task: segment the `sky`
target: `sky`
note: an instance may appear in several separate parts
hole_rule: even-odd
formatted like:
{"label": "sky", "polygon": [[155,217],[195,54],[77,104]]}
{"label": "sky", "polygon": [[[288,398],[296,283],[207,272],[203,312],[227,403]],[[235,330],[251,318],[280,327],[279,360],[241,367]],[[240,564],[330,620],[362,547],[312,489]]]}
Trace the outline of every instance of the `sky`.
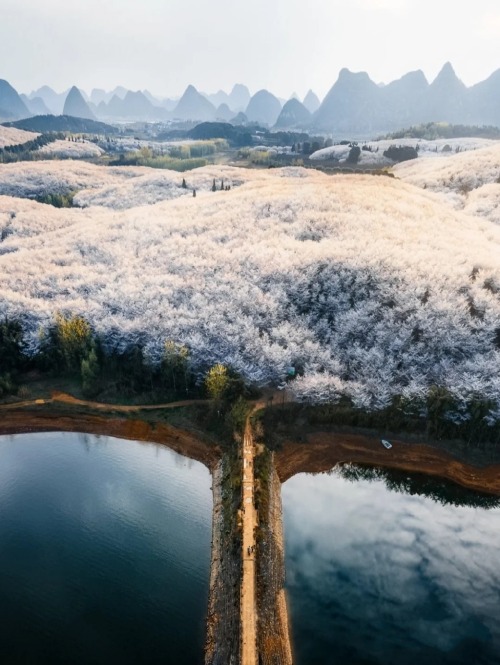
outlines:
{"label": "sky", "polygon": [[496,0],[476,0],[472,2],[452,0],[254,0],[59,0],[0,0],[0,78],[6,79],[20,92],[28,93],[46,83],[60,92],[75,84],[88,92],[95,87],[109,90],[120,84],[131,90],[146,89],[162,97],[177,97],[190,84],[205,92],[229,91],[236,82],[246,83],[252,93],[264,87],[286,99],[295,91],[302,98],[311,87],[321,98],[327,93],[343,67],[356,71],[367,71],[374,81],[387,83],[412,70],[422,69],[429,80],[433,79],[446,61],[451,61],[459,76],[468,86],[484,79],[500,66],[500,2]]}

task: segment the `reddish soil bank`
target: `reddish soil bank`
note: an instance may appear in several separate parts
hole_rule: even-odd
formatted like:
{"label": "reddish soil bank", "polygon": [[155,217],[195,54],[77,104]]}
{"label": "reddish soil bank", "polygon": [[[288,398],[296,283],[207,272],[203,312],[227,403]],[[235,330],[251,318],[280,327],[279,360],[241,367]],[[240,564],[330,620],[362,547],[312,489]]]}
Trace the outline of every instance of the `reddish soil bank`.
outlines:
{"label": "reddish soil bank", "polygon": [[479,467],[456,459],[450,454],[429,444],[410,443],[391,438],[392,449],[386,450],[382,445],[379,438],[359,434],[318,432],[307,435],[307,443],[286,442],[281,450],[275,454],[275,462],[280,480],[284,482],[295,474],[302,472],[316,473],[329,470],[339,463],[355,463],[426,474],[447,479],[469,489],[500,496],[500,464]]}
{"label": "reddish soil bank", "polygon": [[10,434],[47,431],[77,432],[111,436],[124,439],[162,444],[181,454],[204,464],[212,471],[220,457],[220,449],[215,445],[203,440],[202,435],[198,436],[193,432],[173,427],[164,423],[150,423],[138,419],[80,413],[76,411],[72,414],[53,411],[46,413],[25,410],[11,409],[13,410],[0,412],[0,434]]}

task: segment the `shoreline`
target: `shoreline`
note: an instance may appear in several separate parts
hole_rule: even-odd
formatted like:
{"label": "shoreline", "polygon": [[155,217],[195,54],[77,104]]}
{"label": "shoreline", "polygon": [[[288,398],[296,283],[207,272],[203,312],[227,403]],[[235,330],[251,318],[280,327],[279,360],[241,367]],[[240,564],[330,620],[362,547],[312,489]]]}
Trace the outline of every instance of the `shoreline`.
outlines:
{"label": "shoreline", "polygon": [[193,432],[164,423],[150,423],[137,417],[131,418],[109,413],[105,414],[90,414],[79,411],[71,412],[58,412],[54,410],[49,413],[28,411],[14,408],[10,411],[5,410],[0,413],[0,435],[10,435],[40,432],[75,432],[107,436],[145,443],[153,443],[166,446],[175,452],[205,465],[212,473],[221,457],[221,452],[219,447],[204,441]]}
{"label": "shoreline", "polygon": [[443,479],[479,493],[500,496],[500,464],[479,466],[459,460],[447,451],[427,443],[405,442],[391,437],[392,449],[386,450],[382,445],[379,437],[364,434],[319,432],[308,434],[306,443],[300,443],[290,440],[285,441],[281,450],[275,452],[275,463],[279,478],[282,483],[298,473],[319,473],[329,471],[337,464],[350,463],[422,474]]}
{"label": "shoreline", "polygon": [[[276,468],[281,484],[297,473],[319,473],[329,471],[337,464],[350,463],[422,474],[444,479],[471,490],[500,497],[500,464],[479,465],[459,459],[450,452],[432,444],[391,438],[394,447],[388,450],[382,447],[379,436],[364,433],[316,431],[307,433],[307,441],[301,443],[287,438],[281,449],[274,454]],[[163,422],[149,422],[140,418],[140,407],[132,407],[133,417],[127,416],[118,405],[100,405],[99,413],[84,412],[79,408],[81,402],[68,396],[64,401],[71,410],[59,411],[56,407],[46,411],[39,406],[33,411],[19,404],[4,405],[0,412],[0,435],[55,431],[76,432],[112,436],[129,440],[165,445],[175,452],[202,463],[212,472],[223,455],[220,447],[203,439],[203,433],[175,427]],[[149,406],[149,410],[162,407]]]}
{"label": "shoreline", "polygon": [[[258,545],[257,604],[257,646],[263,665],[278,662],[288,665],[294,661],[284,584],[285,573],[281,494],[281,485],[297,473],[319,473],[329,471],[337,464],[350,463],[416,473],[443,479],[479,493],[500,496],[500,464],[478,466],[459,460],[449,452],[431,444],[412,442],[391,438],[392,448],[387,451],[382,445],[379,437],[365,433],[316,431],[308,433],[306,442],[286,440],[280,450],[270,454],[268,466],[267,507],[263,510],[262,539]],[[141,420],[139,409],[127,416],[110,405],[107,411],[103,408],[95,412],[82,411],[82,405],[74,404],[65,409],[52,405],[48,408],[14,407],[0,410],[0,436],[39,432],[77,432],[115,437],[139,442],[163,445],[177,453],[204,464],[211,471],[213,496],[211,560],[204,660],[206,665],[236,665],[235,654],[240,652],[239,611],[240,604],[238,578],[241,574],[240,555],[232,551],[228,519],[238,528],[239,517],[227,515],[230,496],[227,481],[231,476],[230,458],[219,446],[203,438],[203,433],[180,428],[163,422]]]}
{"label": "shoreline", "polygon": [[239,599],[235,593],[236,586],[233,579],[239,567],[239,557],[234,557],[228,546],[224,516],[224,478],[227,473],[227,460],[221,449],[200,438],[193,432],[163,423],[146,421],[114,414],[111,407],[107,413],[90,414],[76,409],[72,412],[59,412],[53,408],[46,413],[15,408],[0,411],[0,436],[41,432],[74,432],[115,437],[140,443],[151,443],[165,446],[175,452],[205,465],[211,474],[213,502],[212,511],[212,529],[209,585],[204,653],[204,660],[207,665],[225,665],[230,662],[236,665],[231,654],[239,652],[238,611]]}

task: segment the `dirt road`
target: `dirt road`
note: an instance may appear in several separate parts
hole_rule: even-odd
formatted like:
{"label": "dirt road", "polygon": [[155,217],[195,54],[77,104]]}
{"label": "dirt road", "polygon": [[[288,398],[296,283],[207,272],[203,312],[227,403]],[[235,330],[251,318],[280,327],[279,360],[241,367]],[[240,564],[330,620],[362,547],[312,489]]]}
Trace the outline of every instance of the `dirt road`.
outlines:
{"label": "dirt road", "polygon": [[255,544],[254,529],[257,523],[257,519],[254,501],[254,445],[249,422],[247,422],[243,439],[242,490],[243,504],[242,508],[243,514],[243,533],[242,546],[243,568],[241,591],[241,665],[257,665],[256,628],[257,624],[256,609],[256,599],[255,580],[256,576],[255,563]]}
{"label": "dirt road", "polygon": [[9,410],[46,404],[63,403],[78,406],[83,406],[97,410],[130,413],[146,410],[169,409],[193,405],[202,403],[206,403],[210,400],[195,399],[159,404],[137,405],[126,405],[110,404],[78,399],[66,393],[58,392],[53,392],[51,398],[28,400],[3,404],[0,405],[0,410]]}

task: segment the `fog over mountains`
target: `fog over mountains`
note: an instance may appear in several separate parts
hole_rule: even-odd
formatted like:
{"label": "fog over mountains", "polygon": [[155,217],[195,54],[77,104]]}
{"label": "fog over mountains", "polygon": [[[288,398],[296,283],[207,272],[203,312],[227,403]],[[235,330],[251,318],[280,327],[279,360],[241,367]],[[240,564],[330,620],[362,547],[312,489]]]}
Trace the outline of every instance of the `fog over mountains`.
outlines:
{"label": "fog over mountains", "polygon": [[0,121],[14,120],[41,114],[63,114],[109,122],[158,121],[212,121],[241,122],[245,117],[248,122],[284,129],[300,129],[324,133],[367,135],[427,122],[446,122],[459,124],[500,126],[500,68],[486,80],[467,88],[459,78],[450,63],[446,63],[434,81],[429,82],[421,70],[410,72],[397,80],[385,85],[374,83],[366,72],[355,73],[345,69],[341,70],[337,80],[322,102],[311,89],[302,102],[294,96],[283,105],[281,100],[270,91],[263,89],[251,95],[247,87],[241,84],[235,85],[230,93],[221,90],[213,94],[206,94],[189,85],[180,99],[157,98],[148,91],[130,91],[120,86],[111,91],[95,89],[88,95],[74,86],[68,91],[57,93],[46,85],[28,95],[21,95],[6,81],[0,79]]}

